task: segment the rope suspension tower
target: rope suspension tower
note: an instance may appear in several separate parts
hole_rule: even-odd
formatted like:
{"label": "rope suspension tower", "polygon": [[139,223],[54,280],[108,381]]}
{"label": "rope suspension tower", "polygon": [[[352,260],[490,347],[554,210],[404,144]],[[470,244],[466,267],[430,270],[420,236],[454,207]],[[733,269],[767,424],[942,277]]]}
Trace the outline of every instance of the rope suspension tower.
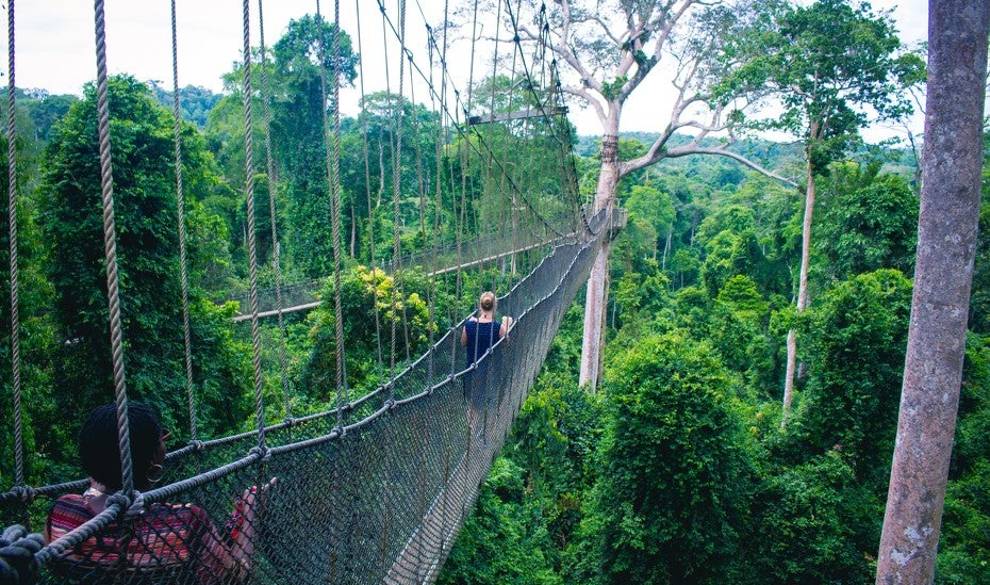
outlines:
{"label": "rope suspension tower", "polygon": [[196,406],[194,386],[191,341],[186,227],[183,176],[182,144],[181,140],[182,126],[178,74],[178,52],[176,10],[176,0],[171,0],[171,26],[173,89],[174,147],[174,157],[179,245],[180,279],[184,348],[184,359],[190,433],[190,439],[194,441],[198,439]]}
{"label": "rope suspension tower", "polygon": [[18,199],[16,142],[17,138],[16,123],[15,46],[15,0],[8,0],[8,66],[7,125],[6,129],[8,176],[8,232],[11,324],[11,352],[14,447],[15,463],[14,480],[15,486],[21,487],[25,485],[25,471],[23,433],[23,416],[21,374],[18,263],[18,234],[17,209]]}

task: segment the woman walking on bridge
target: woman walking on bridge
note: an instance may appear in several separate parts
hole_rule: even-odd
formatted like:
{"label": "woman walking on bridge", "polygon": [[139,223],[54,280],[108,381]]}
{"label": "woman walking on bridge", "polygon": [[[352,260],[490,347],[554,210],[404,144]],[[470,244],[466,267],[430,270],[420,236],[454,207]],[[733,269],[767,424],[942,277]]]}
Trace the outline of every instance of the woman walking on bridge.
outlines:
{"label": "woman walking on bridge", "polygon": [[482,359],[499,340],[507,335],[513,323],[513,318],[504,315],[499,323],[495,318],[497,300],[493,291],[486,291],[479,297],[478,315],[470,317],[466,322],[461,334],[461,343],[466,349],[466,367],[474,369],[466,373],[463,380],[469,406],[468,421],[473,432],[477,433],[480,414],[486,406],[488,398],[488,375],[487,360]]}

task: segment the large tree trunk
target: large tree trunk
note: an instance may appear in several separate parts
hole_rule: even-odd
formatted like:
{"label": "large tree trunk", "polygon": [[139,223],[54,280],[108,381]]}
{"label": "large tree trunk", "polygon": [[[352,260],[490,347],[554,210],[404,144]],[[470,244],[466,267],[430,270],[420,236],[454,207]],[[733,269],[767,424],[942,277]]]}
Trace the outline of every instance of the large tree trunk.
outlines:
{"label": "large tree trunk", "polygon": [[[609,241],[605,238],[592,267],[587,286],[579,384],[594,391],[600,378],[601,353],[603,342],[603,327],[606,308],[605,303],[608,265]],[[594,212],[613,205],[619,179],[618,154],[618,107],[612,110],[602,142],[602,164],[595,197]]]}
{"label": "large tree trunk", "polygon": [[[796,308],[799,315],[808,307],[808,274],[810,262],[811,232],[816,193],[816,188],[813,165],[809,147],[806,167],[807,177],[804,212],[802,230],[802,247],[798,294]],[[796,333],[795,329],[790,329],[787,338],[787,356],[783,402],[783,422],[785,422],[790,412],[792,404],[796,366],[797,344]],[[812,137],[818,132],[813,124],[811,131]]]}
{"label": "large tree trunk", "polygon": [[929,61],[922,190],[913,299],[895,448],[875,581],[879,585],[910,584],[924,585],[932,582],[961,384],[967,321],[976,246],[980,196],[980,178],[983,159],[982,132],[990,4],[987,0],[931,0],[929,6]]}

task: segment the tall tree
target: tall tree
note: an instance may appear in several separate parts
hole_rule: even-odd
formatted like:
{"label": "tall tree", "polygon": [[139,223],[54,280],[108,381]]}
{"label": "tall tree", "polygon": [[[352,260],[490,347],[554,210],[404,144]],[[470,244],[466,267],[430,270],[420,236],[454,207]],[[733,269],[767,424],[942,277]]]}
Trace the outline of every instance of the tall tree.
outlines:
{"label": "tall tree", "polygon": [[[168,428],[178,433],[187,426],[179,294],[177,239],[171,114],[155,102],[148,87],[129,76],[117,76],[109,79],[110,130],[114,146],[115,194],[122,313],[131,396],[156,403]],[[61,411],[79,413],[113,396],[103,252],[95,86],[86,85],[83,100],[76,102],[56,128],[45,154],[42,228],[52,250],[49,278],[55,294],[54,312],[61,337],[54,362],[54,395]],[[191,296],[195,376],[204,434],[233,429],[241,420],[248,402],[243,392],[247,363],[243,346],[234,341],[230,313],[203,298],[202,291],[194,287]],[[208,219],[196,203],[222,182],[194,127],[183,125],[185,183],[192,213],[187,217],[191,235],[211,228],[198,222]],[[195,284],[201,241],[192,237],[189,245]]]}
{"label": "tall tree", "polygon": [[608,382],[606,426],[599,452],[601,473],[590,497],[590,509],[581,529],[591,537],[581,576],[591,583],[596,575],[603,584],[638,583],[654,585],[716,583],[729,573],[740,544],[739,532],[752,489],[753,470],[746,456],[747,443],[737,412],[734,408],[728,374],[711,345],[692,341],[680,333],[643,337],[635,347],[618,356]]}
{"label": "tall tree", "polygon": [[[548,19],[558,33],[549,48],[567,68],[574,83],[565,84],[562,91],[592,107],[602,129],[600,169],[594,200],[595,210],[613,206],[620,179],[662,160],[694,154],[711,154],[729,157],[768,175],[777,176],[759,164],[729,149],[733,140],[731,136],[713,140],[713,135],[723,135],[739,118],[738,112],[747,104],[724,94],[715,95],[715,81],[740,65],[740,55],[732,46],[741,31],[760,24],[767,2],[734,1],[710,3],[699,0],[596,1],[586,0],[558,0]],[[672,62],[675,98],[665,128],[645,152],[628,160],[621,160],[618,150],[618,137],[623,111],[630,98],[661,62]],[[596,259],[587,286],[580,383],[595,386],[599,378],[609,245],[605,242]],[[670,138],[683,129],[694,132],[690,140],[673,145]],[[520,26],[521,37],[533,40],[540,38],[536,31]]]}
{"label": "tall tree", "polygon": [[273,141],[287,185],[288,219],[286,230],[289,256],[309,277],[330,273],[331,243],[325,161],[325,142],[321,110],[330,106],[323,102],[320,83],[320,47],[332,45],[333,36],[339,33],[340,56],[324,55],[324,65],[330,74],[339,74],[342,83],[354,81],[357,57],[353,52],[350,36],[336,29],[335,25],[311,15],[306,15],[299,19],[291,21],[286,32],[274,46],[275,86],[273,96],[275,100],[272,124]]}
{"label": "tall tree", "polygon": [[924,163],[913,298],[897,433],[885,516],[877,563],[877,585],[932,582],[957,413],[965,347],[965,339],[979,218],[983,115],[984,111],[988,36],[990,32],[990,1],[931,0],[929,4],[929,51]]}
{"label": "tall tree", "polygon": [[[742,87],[762,88],[773,93],[783,110],[777,118],[756,123],[758,127],[786,131],[803,140],[805,164],[805,189],[800,270],[796,306],[800,314],[809,304],[808,283],[812,222],[816,197],[816,176],[826,171],[827,165],[845,153],[858,137],[858,130],[868,122],[867,108],[882,117],[898,117],[910,106],[897,90],[900,79],[913,79],[919,63],[914,55],[899,56],[900,42],[892,22],[887,16],[873,12],[869,5],[848,0],[820,0],[809,6],[787,6],[777,15],[772,29],[754,36],[747,52],[757,56],[738,69],[724,84],[734,94]],[[785,421],[792,402],[797,356],[797,330],[790,328],[787,339],[787,361],[783,402]]]}

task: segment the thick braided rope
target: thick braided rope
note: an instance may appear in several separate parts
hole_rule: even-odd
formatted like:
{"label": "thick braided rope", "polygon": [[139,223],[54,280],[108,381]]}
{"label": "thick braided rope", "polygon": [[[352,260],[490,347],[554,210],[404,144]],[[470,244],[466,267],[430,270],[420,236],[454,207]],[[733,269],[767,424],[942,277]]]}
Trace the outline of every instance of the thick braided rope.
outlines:
{"label": "thick braided rope", "polygon": [[263,377],[261,363],[261,344],[258,317],[257,262],[254,189],[253,126],[250,39],[250,11],[249,0],[242,0],[243,51],[243,92],[245,159],[245,193],[247,208],[249,267],[249,300],[251,313],[252,359],[254,371],[254,384],[258,445],[263,451],[265,447],[265,426],[263,392]]}
{"label": "thick braided rope", "polygon": [[113,195],[112,159],[109,129],[108,90],[104,0],[94,0],[97,73],[97,100],[103,219],[104,251],[106,266],[112,356],[118,435],[122,477],[122,491],[126,494],[132,493],[134,488],[129,431],[128,404],[122,338],[123,338],[119,295],[118,270],[116,252],[116,232]]}
{"label": "thick braided rope", "polygon": [[[344,365],[345,355],[343,337],[343,322],[341,301],[340,222],[339,212],[340,202],[339,163],[339,113],[338,109],[339,87],[338,29],[335,28],[331,42],[334,53],[333,94],[328,96],[326,58],[327,52],[322,27],[323,22],[319,0],[316,1],[317,22],[320,36],[320,46],[321,115],[325,150],[325,163],[330,203],[332,248],[334,267],[333,275],[334,283],[335,351],[335,375],[338,425],[342,425],[343,420],[344,388]],[[331,101],[335,116],[334,127],[331,131],[329,116],[327,112],[328,97]],[[335,18],[339,19],[339,3],[335,2]],[[335,20],[335,27],[339,25],[340,20]]]}
{"label": "thick braided rope", "polygon": [[284,404],[284,417],[291,418],[291,395],[288,376],[286,341],[287,337],[285,327],[283,309],[284,308],[282,291],[283,283],[281,268],[281,249],[278,235],[276,201],[275,196],[277,184],[271,134],[271,88],[266,67],[267,57],[264,29],[263,0],[258,0],[259,38],[261,57],[261,85],[265,138],[266,167],[273,257],[272,261],[275,279],[276,306],[278,326],[280,335],[278,356]]}
{"label": "thick braided rope", "polygon": [[[428,321],[429,347],[433,347],[435,340],[436,323],[435,310],[435,300],[438,290],[435,275],[428,279]],[[438,116],[440,123],[437,128],[437,134],[435,138],[434,145],[436,160],[436,172],[434,179],[438,205],[440,198],[440,189],[439,185],[442,177],[440,165],[440,144],[443,131],[443,118]],[[435,259],[437,252],[439,235],[439,219],[438,210],[434,210],[434,216],[431,228],[431,237],[430,242],[431,254]],[[435,365],[434,360],[435,352],[431,350],[428,354],[427,377],[427,387],[432,388],[434,381]],[[428,186],[421,186],[420,200],[421,204],[421,222],[424,235],[426,230],[424,216],[427,203],[427,196]],[[427,41],[427,48],[430,66],[430,82],[432,85],[433,67],[433,56],[432,45]],[[436,104],[433,96],[429,93],[431,110],[436,109]]]}
{"label": "thick braided rope", "polygon": [[184,344],[184,354],[190,433],[191,441],[198,438],[196,406],[193,376],[189,299],[186,221],[182,165],[181,126],[181,116],[178,73],[176,9],[176,0],[171,0],[172,71],[173,75],[174,158],[179,246],[181,297]]}
{"label": "thick braided rope", "polygon": [[[387,26],[388,18],[383,0],[377,0],[382,17],[383,58],[386,88],[386,95],[391,108],[393,99],[391,88],[388,43],[388,31]],[[389,379],[395,378],[396,354],[396,331],[394,294],[393,290],[393,300],[391,304],[393,317],[390,325]],[[398,259],[395,250],[395,242],[393,238],[393,257],[389,265],[394,273],[397,269]],[[385,183],[383,159],[380,159],[381,175],[380,193],[384,193]],[[389,138],[389,146],[392,151],[392,161],[396,160],[395,156],[394,131]],[[389,400],[394,398],[393,384],[389,383]],[[396,221],[393,227],[398,226]]]}
{"label": "thick braided rope", "polygon": [[[402,279],[400,224],[401,220],[400,210],[401,168],[403,108],[402,100],[403,96],[404,68],[405,60],[405,27],[406,5],[405,0],[399,0],[399,40],[400,44],[399,59],[399,71],[398,92],[394,99],[396,106],[394,114],[395,136],[396,145],[393,154],[393,190],[392,194],[393,212],[393,254],[395,265],[395,294],[392,298],[399,297],[396,305],[403,302]],[[397,339],[396,319],[392,320],[391,353],[394,369],[394,364]]]}
{"label": "thick braided rope", "polygon": [[350,399],[347,387],[341,294],[341,222],[340,211],[342,203],[340,176],[341,134],[340,101],[340,80],[342,61],[340,41],[341,26],[340,19],[340,0],[334,0],[334,29],[331,41],[331,53],[334,60],[334,67],[332,73],[332,91],[333,125],[331,137],[333,178],[332,187],[333,209],[333,247],[335,294],[334,298],[335,320],[335,332],[339,358],[336,362],[336,381],[340,405],[342,406]]}
{"label": "thick braided rope", "polygon": [[[372,203],[370,176],[369,145],[368,134],[368,118],[365,114],[362,118],[362,137],[367,205],[369,221],[368,225],[369,253],[372,275],[376,275],[375,244],[375,221]],[[373,281],[372,292],[373,296],[377,359],[379,366],[382,362],[381,331],[378,304],[378,286]],[[363,55],[363,49],[361,27],[361,13],[360,8],[361,0],[355,0],[356,18],[356,32],[358,47],[358,54]],[[363,65],[364,59],[358,60],[361,103],[362,109],[365,105],[366,97],[364,82],[364,72]]]}
{"label": "thick braided rope", "polygon": [[25,484],[22,408],[19,302],[18,273],[17,206],[16,138],[15,35],[15,0],[8,0],[8,93],[7,97],[8,199],[9,258],[11,322],[11,354],[13,406],[15,471],[14,484],[20,486]]}
{"label": "thick braided rope", "polygon": [[[399,0],[400,19],[398,28],[392,26],[393,33],[400,40],[399,63],[399,77],[398,92],[393,102],[393,109],[398,103],[398,108],[393,113],[393,118],[395,140],[393,147],[393,259],[391,263],[394,275],[395,294],[393,298],[398,300],[392,303],[393,310],[402,321],[406,360],[411,360],[411,348],[407,310],[405,300],[402,267],[400,230],[399,197],[401,189],[401,165],[402,137],[404,66],[406,57],[410,62],[410,75],[415,67],[411,52],[406,48],[405,39],[406,7],[405,0]],[[387,15],[383,0],[377,0],[382,14],[385,61],[386,93],[391,96],[388,62],[388,45],[386,24],[392,24]],[[393,320],[391,330],[390,375],[395,376],[395,353],[397,342],[397,323]]]}

